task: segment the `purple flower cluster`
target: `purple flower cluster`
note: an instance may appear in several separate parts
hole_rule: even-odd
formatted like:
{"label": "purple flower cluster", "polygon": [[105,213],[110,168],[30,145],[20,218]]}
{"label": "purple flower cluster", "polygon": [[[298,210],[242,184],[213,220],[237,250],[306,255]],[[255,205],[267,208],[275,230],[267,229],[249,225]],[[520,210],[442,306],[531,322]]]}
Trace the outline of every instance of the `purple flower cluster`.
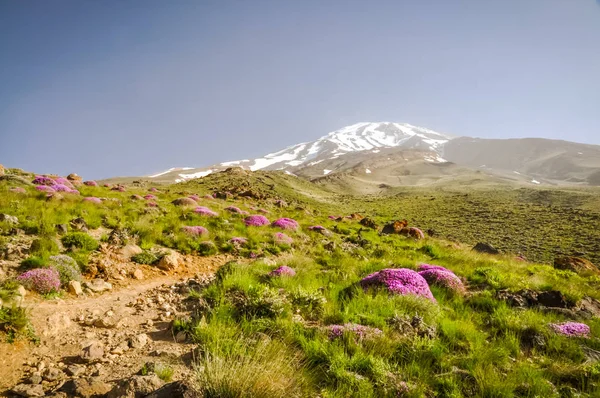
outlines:
{"label": "purple flower cluster", "polygon": [[183,228],[182,226],[182,231],[189,235],[196,236],[203,236],[208,234],[208,230],[204,227],[200,226],[184,226]]}
{"label": "purple flower cluster", "polygon": [[289,267],[284,265],[285,266],[281,266],[274,270],[269,273],[268,276],[272,277],[287,276],[295,276],[296,274],[295,270]]}
{"label": "purple flower cluster", "polygon": [[96,197],[85,197],[83,200],[87,202],[89,202],[97,204],[101,204],[102,202],[102,200],[100,198]]}
{"label": "purple flower cluster", "polygon": [[280,245],[291,245],[293,242],[293,238],[290,237],[284,233],[280,232],[273,234],[273,239],[275,244]]}
{"label": "purple flower cluster", "polygon": [[9,191],[16,193],[18,193],[22,194],[26,193],[26,190],[24,188],[20,187],[14,187],[9,189]]}
{"label": "purple flower cluster", "polygon": [[150,194],[148,194],[143,197],[143,198],[147,200],[156,200],[157,198],[157,196]]}
{"label": "purple flower cluster", "polygon": [[201,200],[200,199],[200,197],[198,195],[194,194],[189,196],[187,196],[191,199],[195,201]]}
{"label": "purple flower cluster", "polygon": [[338,216],[330,215],[327,217],[332,220],[336,220],[341,217]]}
{"label": "purple flower cluster", "polygon": [[246,244],[247,244],[247,239],[242,237],[234,237],[230,239],[229,242],[230,243],[236,246],[242,246]]}
{"label": "purple flower cluster", "polygon": [[158,189],[154,187],[151,187],[149,190],[149,192],[158,192]]}
{"label": "purple flower cluster", "polygon": [[56,191],[51,186],[45,185],[39,185],[34,188],[37,190],[43,192],[53,193]]}
{"label": "purple flower cluster", "polygon": [[50,186],[55,184],[55,180],[49,177],[43,176],[36,176],[32,183],[36,185],[43,185]]}
{"label": "purple flower cluster", "polygon": [[380,329],[352,323],[348,323],[343,325],[331,325],[327,327],[328,333],[330,340],[334,340],[341,337],[346,333],[350,333],[360,340],[377,337],[382,335],[383,333]]}
{"label": "purple flower cluster", "polygon": [[83,184],[87,186],[92,186],[97,187],[98,185],[99,184],[95,181],[91,180],[89,181],[84,181]]}
{"label": "purple flower cluster", "polygon": [[280,218],[276,220],[272,223],[272,227],[277,227],[286,230],[296,230],[299,226],[298,222],[292,219],[288,218]]}
{"label": "purple flower cluster", "polygon": [[261,215],[250,215],[244,219],[244,222],[246,226],[261,226],[268,225],[270,222],[265,216]]}
{"label": "purple flower cluster", "polygon": [[26,272],[17,277],[17,280],[27,288],[35,291],[39,293],[44,294],[59,290],[60,286],[60,280],[59,273],[56,269],[50,268],[37,268]]}
{"label": "purple flower cluster", "polygon": [[126,188],[125,187],[121,185],[118,185],[111,188],[112,191],[125,192],[126,190]]}
{"label": "purple flower cluster", "polygon": [[383,269],[383,270],[373,273],[362,279],[360,284],[364,289],[374,287],[383,287],[391,292],[403,295],[414,295],[423,297],[435,301],[427,282],[423,277],[413,270],[407,269]]}
{"label": "purple flower cluster", "polygon": [[51,187],[57,192],[71,192],[72,190],[73,189],[68,186],[63,184],[56,184],[52,186]]}
{"label": "purple flower cluster", "polygon": [[202,216],[213,217],[219,216],[217,215],[219,214],[210,209],[206,207],[202,206],[199,206],[194,209],[194,212]]}
{"label": "purple flower cluster", "polygon": [[446,268],[441,266],[423,263],[421,263],[418,268],[418,272],[429,270],[441,270],[439,271],[453,272]]}
{"label": "purple flower cluster", "polygon": [[422,276],[430,285],[434,285],[446,288],[455,292],[460,293],[464,292],[465,288],[461,280],[455,274],[450,271],[446,270],[434,269],[428,269],[419,272],[418,274]]}
{"label": "purple flower cluster", "polygon": [[567,322],[560,324],[550,324],[550,327],[557,333],[569,337],[589,337],[590,333],[590,329],[588,325],[582,323],[572,322]]}
{"label": "purple flower cluster", "polygon": [[229,206],[224,209],[232,213],[239,214],[244,214],[244,211],[239,208],[235,206]]}
{"label": "purple flower cluster", "polygon": [[67,179],[62,177],[58,177],[54,179],[55,183],[60,185],[64,185],[72,189],[74,188],[73,184]]}

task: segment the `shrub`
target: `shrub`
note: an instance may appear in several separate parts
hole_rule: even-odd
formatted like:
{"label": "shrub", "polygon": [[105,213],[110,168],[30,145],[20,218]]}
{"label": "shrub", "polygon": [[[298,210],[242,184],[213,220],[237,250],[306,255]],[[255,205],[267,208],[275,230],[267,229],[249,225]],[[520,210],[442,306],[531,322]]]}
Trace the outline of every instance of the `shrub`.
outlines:
{"label": "shrub", "polygon": [[227,292],[227,296],[237,313],[238,317],[257,317],[274,318],[283,313],[285,306],[285,300],[272,290],[265,287],[257,287],[253,286],[246,291],[236,287],[230,288]]}
{"label": "shrub", "polygon": [[273,240],[276,245],[282,245],[287,246],[292,244],[294,239],[285,234],[280,232],[273,234]]}
{"label": "shrub", "polygon": [[295,311],[299,312],[304,318],[311,319],[315,319],[319,317],[323,314],[326,300],[320,292],[310,292],[300,288],[293,291],[287,296],[290,302]]}
{"label": "shrub", "polygon": [[10,335],[14,335],[16,333],[22,332],[26,329],[29,324],[29,318],[28,320],[27,310],[23,307],[12,306],[14,307],[0,307],[0,330]]}
{"label": "shrub", "polygon": [[361,325],[359,324],[348,323],[343,325],[331,325],[327,326],[328,336],[331,340],[335,339],[340,338],[345,334],[350,334],[359,340],[368,339],[380,336],[384,333],[379,329]]}
{"label": "shrub", "polygon": [[101,204],[102,202],[103,201],[99,198],[95,197],[85,197],[83,200],[87,202],[93,203],[96,204]]}
{"label": "shrub", "polygon": [[504,283],[504,278],[499,271],[493,268],[489,267],[477,267],[474,271],[468,278],[473,284],[488,286],[494,289],[498,289],[503,287]]}
{"label": "shrub", "polygon": [[268,219],[265,216],[261,215],[252,215],[245,218],[244,222],[246,226],[262,226],[267,225],[270,223]]}
{"label": "shrub", "polygon": [[203,241],[205,242],[201,242],[198,244],[198,248],[197,250],[199,254],[205,256],[212,255],[216,254],[218,250],[217,249],[216,245],[212,242],[208,241]]}
{"label": "shrub", "polygon": [[450,290],[456,293],[464,293],[465,288],[461,280],[453,273],[447,270],[433,269],[429,269],[418,272],[430,285],[434,285],[442,287]]}
{"label": "shrub", "polygon": [[57,270],[50,268],[37,268],[26,272],[17,277],[17,280],[27,288],[41,294],[45,294],[58,291],[60,288],[61,283],[59,274]]}
{"label": "shrub", "polygon": [[35,256],[31,256],[26,259],[25,259],[21,262],[21,266],[25,269],[42,268],[46,266],[47,264],[47,260],[42,257]]}
{"label": "shrub", "polygon": [[55,191],[51,186],[43,185],[39,185],[35,187],[35,189],[41,192],[54,193]]}
{"label": "shrub", "polygon": [[32,182],[33,184],[43,186],[50,186],[55,184],[55,180],[49,177],[43,176],[36,176],[34,180]]}
{"label": "shrub", "polygon": [[407,269],[385,269],[371,274],[361,280],[360,284],[363,288],[382,287],[391,292],[403,295],[409,294],[424,297],[429,299],[435,301],[427,282],[423,277],[413,270]]}
{"label": "shrub", "polygon": [[62,184],[55,184],[50,187],[56,192],[74,193],[78,193],[80,192],[66,185]]}
{"label": "shrub", "polygon": [[245,238],[241,237],[234,237],[227,241],[235,246],[243,246],[247,244],[248,242],[249,241]]}
{"label": "shrub", "polygon": [[49,255],[55,254],[59,252],[59,248],[57,242],[52,238],[45,237],[41,237],[34,240],[30,247],[30,254],[41,257],[46,257]]}
{"label": "shrub", "polygon": [[158,256],[149,251],[144,251],[140,253],[133,256],[132,256],[131,260],[136,263],[141,264],[145,264],[150,265],[155,263],[159,260]]}
{"label": "shrub", "polygon": [[182,231],[187,234],[193,236],[204,236],[208,235],[208,231],[205,227],[199,226],[185,226],[181,228]]}
{"label": "shrub", "polygon": [[157,196],[156,196],[152,194],[148,194],[144,196],[143,199],[148,200],[154,200],[158,199]]}
{"label": "shrub", "polygon": [[298,229],[299,225],[298,222],[290,218],[282,218],[275,220],[272,224],[273,227],[277,227],[286,230],[294,230]]}
{"label": "shrub", "polygon": [[297,274],[296,273],[293,269],[289,267],[284,265],[285,266],[281,266],[274,270],[269,273],[268,276],[272,277],[287,276],[294,276]]}
{"label": "shrub", "polygon": [[83,184],[87,186],[90,186],[97,187],[98,185],[99,184],[95,181],[91,180],[89,181],[84,181]]}
{"label": "shrub", "polygon": [[59,274],[61,283],[64,285],[68,284],[69,281],[73,280],[77,281],[81,281],[82,278],[79,266],[75,260],[69,256],[65,255],[50,256],[48,263],[49,267],[53,268],[57,270]]}
{"label": "shrub", "polygon": [[98,242],[94,238],[87,234],[83,232],[74,232],[64,235],[61,240],[65,247],[72,248],[76,248],[81,249],[87,251],[92,251],[98,249]]}
{"label": "shrub", "polygon": [[569,337],[589,337],[590,333],[590,327],[586,324],[574,322],[568,322],[560,324],[550,324],[551,329],[557,333]]}
{"label": "shrub", "polygon": [[219,216],[217,215],[219,214],[206,207],[202,206],[199,206],[194,209],[194,212],[202,216],[213,217]]}

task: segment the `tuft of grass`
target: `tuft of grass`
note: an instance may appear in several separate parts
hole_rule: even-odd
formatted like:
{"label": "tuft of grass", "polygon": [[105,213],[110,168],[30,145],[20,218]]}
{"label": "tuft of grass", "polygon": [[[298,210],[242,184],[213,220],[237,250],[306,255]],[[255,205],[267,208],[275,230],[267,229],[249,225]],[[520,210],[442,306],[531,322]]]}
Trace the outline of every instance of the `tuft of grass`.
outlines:
{"label": "tuft of grass", "polygon": [[98,242],[92,237],[86,233],[82,232],[73,232],[65,235],[61,239],[64,246],[73,249],[73,248],[80,249],[86,251],[95,251],[98,247]]}

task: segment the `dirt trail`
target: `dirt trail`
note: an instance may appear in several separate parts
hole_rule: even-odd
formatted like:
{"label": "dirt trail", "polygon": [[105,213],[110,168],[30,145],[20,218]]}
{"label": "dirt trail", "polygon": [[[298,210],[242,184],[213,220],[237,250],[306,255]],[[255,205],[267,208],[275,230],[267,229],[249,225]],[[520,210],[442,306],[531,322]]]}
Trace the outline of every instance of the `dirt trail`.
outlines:
{"label": "dirt trail", "polygon": [[[183,296],[174,293],[172,285],[191,277],[201,278],[210,276],[222,265],[231,260],[231,256],[197,257],[188,256],[184,267],[176,273],[159,274],[144,280],[113,281],[117,284],[112,290],[100,294],[78,297],[69,295],[65,298],[52,300],[27,297],[26,304],[29,309],[32,324],[40,341],[38,345],[20,340],[13,344],[0,342],[0,393],[21,382],[23,378],[42,367],[52,367],[67,371],[68,366],[75,364],[82,366],[86,376],[95,375],[109,382],[136,373],[148,361],[159,361],[175,368],[175,377],[190,370],[184,363],[192,345],[176,343],[170,329],[170,322],[177,313],[175,302]],[[83,345],[90,341],[99,341],[105,348],[105,356],[94,363],[82,363],[79,357]],[[115,352],[115,346],[124,344],[142,334],[146,335],[148,341],[138,348],[125,349],[124,353]]]}

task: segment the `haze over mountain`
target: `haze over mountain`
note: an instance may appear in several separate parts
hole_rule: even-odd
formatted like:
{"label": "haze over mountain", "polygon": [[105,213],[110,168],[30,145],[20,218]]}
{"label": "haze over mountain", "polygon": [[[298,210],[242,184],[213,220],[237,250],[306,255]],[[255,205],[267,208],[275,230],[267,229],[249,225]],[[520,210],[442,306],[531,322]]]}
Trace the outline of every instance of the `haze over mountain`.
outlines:
{"label": "haze over mountain", "polygon": [[[350,183],[349,178],[366,184],[405,185],[422,185],[463,178],[480,178],[482,173],[495,180],[533,184],[579,184],[600,185],[600,146],[536,138],[499,140],[457,137],[408,124],[388,122],[365,122],[344,127],[311,142],[297,144],[259,158],[228,161],[201,168],[179,167],[150,175],[151,180],[159,181],[178,182],[201,177],[234,166],[250,170],[281,170],[304,178],[321,180],[326,175],[328,180],[344,178],[344,183]],[[344,185],[338,180],[337,185]]]}

